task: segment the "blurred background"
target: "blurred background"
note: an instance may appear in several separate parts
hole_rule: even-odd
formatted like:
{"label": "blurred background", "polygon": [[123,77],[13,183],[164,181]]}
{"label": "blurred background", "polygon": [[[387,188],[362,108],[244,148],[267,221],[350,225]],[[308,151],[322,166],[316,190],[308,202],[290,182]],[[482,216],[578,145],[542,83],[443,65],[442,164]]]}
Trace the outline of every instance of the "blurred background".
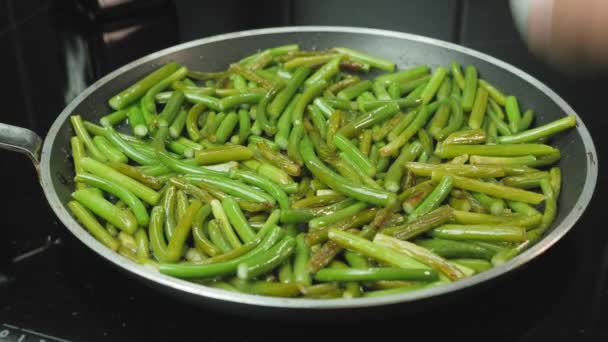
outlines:
{"label": "blurred background", "polygon": [[[551,87],[575,108],[590,129],[602,157],[603,133],[608,127],[603,98],[608,78],[601,74],[575,78],[553,69],[529,53],[514,26],[507,0],[326,0],[208,1],[186,0],[0,0],[0,56],[2,92],[2,122],[31,128],[43,137],[64,106],[95,80],[130,61],[175,44],[221,33],[264,27],[296,25],[338,25],[380,28],[429,36],[477,49],[521,68]],[[0,340],[12,338],[16,341],[29,330],[72,340],[118,340],[178,338],[192,322],[221,322],[227,317],[174,303],[121,274],[80,246],[55,219],[46,202],[29,161],[21,155],[0,151],[5,193],[1,197],[3,237],[0,241]],[[602,211],[603,202],[598,191],[592,204],[576,229],[539,261],[483,296],[418,317],[411,325],[422,328],[412,336],[440,336],[474,329],[479,333],[466,337],[488,337],[495,341],[578,340],[608,340],[608,237],[605,230],[598,232],[592,229],[605,228],[599,216],[588,214]],[[167,316],[163,319],[142,311],[153,300]],[[244,340],[244,331],[230,331],[208,337]],[[441,319],[449,321],[440,330],[432,323]],[[465,317],[454,317],[453,310],[465,310]],[[251,333],[252,323],[240,322]],[[395,332],[405,331],[396,320]],[[350,332],[364,333],[363,327]],[[601,178],[598,189],[606,182]]]}

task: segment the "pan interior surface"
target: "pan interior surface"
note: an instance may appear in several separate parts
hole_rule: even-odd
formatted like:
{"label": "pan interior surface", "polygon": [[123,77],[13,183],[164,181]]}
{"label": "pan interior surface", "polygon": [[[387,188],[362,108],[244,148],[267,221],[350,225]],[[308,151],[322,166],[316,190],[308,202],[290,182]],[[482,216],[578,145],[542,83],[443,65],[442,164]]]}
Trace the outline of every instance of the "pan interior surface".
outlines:
{"label": "pan interior surface", "polygon": [[449,43],[413,35],[381,30],[335,27],[293,27],[288,28],[254,30],[201,39],[161,51],[128,64],[98,81],[72,102],[61,114],[51,128],[43,148],[41,181],[48,200],[58,217],[79,239],[106,259],[166,291],[204,305],[228,301],[235,305],[252,304],[270,308],[303,308],[308,309],[365,307],[411,301],[455,291],[490,279],[509,271],[530,260],[548,248],[566,233],[580,216],[590,200],[597,177],[596,152],[587,130],[578,117],[578,128],[561,134],[550,143],[561,150],[562,156],[560,163],[564,181],[559,200],[559,210],[551,231],[534,247],[507,263],[475,276],[455,283],[411,293],[377,298],[325,300],[283,299],[231,293],[168,277],[131,262],[107,249],[87,233],[69,214],[66,205],[73,190],[73,169],[69,149],[69,140],[73,133],[67,116],[79,113],[84,119],[97,122],[100,117],[111,112],[106,102],[109,98],[166,62],[173,60],[193,70],[218,71],[227,68],[228,64],[262,49],[297,42],[302,49],[323,49],[342,46],[364,51],[394,61],[400,70],[426,63],[432,68],[455,61],[464,66],[470,64],[477,66],[480,75],[508,94],[517,94],[522,108],[535,109],[537,126],[575,112],[566,103],[548,88],[522,71],[486,55]]}

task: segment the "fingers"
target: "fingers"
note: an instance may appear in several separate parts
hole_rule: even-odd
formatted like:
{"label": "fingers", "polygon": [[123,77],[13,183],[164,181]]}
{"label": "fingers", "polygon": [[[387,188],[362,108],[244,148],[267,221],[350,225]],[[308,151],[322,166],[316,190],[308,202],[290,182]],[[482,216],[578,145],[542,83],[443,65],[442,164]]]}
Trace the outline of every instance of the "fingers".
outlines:
{"label": "fingers", "polygon": [[[608,66],[608,0],[518,0],[519,6],[525,8],[524,1],[528,3],[527,32],[528,45],[533,52],[548,59],[552,63],[563,65],[585,67],[591,64],[597,66]],[[517,12],[513,13],[517,16]]]}

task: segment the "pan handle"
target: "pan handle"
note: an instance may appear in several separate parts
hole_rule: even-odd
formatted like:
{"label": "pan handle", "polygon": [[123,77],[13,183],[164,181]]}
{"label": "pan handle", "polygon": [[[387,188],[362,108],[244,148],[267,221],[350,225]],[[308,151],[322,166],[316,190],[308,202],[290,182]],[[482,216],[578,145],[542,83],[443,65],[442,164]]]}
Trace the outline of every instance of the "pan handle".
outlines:
{"label": "pan handle", "polygon": [[42,143],[42,139],[34,132],[28,129],[2,123],[0,123],[0,148],[15,151],[26,154],[32,161],[38,170],[39,159]]}

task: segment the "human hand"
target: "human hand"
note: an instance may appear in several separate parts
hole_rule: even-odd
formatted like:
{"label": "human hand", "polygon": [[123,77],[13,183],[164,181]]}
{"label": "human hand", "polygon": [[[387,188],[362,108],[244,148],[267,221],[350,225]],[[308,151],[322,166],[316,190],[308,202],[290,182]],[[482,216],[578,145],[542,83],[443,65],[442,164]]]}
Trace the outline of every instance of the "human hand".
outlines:
{"label": "human hand", "polygon": [[529,47],[534,53],[547,59],[552,63],[564,66],[577,66],[577,68],[600,67],[608,67],[608,0],[511,0],[511,7],[517,27],[527,41]]}

